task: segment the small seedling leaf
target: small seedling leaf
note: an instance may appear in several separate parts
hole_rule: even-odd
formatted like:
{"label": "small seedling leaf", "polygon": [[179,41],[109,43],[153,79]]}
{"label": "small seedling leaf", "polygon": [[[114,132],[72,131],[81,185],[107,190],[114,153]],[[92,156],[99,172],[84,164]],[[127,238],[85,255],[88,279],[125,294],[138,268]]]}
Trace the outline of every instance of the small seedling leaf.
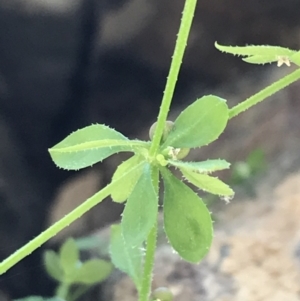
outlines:
{"label": "small seedling leaf", "polygon": [[60,282],[63,281],[64,277],[64,272],[60,262],[60,258],[59,257],[54,251],[50,250],[46,250],[44,253],[44,262],[47,273],[54,279]]}
{"label": "small seedling leaf", "polygon": [[189,187],[172,175],[167,169],[162,171],[165,189],[164,194],[164,227],[168,238],[172,246],[182,258],[189,262],[198,263],[207,254],[212,242],[213,233],[212,222],[210,214],[202,200]]}
{"label": "small seedling leaf", "polygon": [[191,148],[200,147],[208,144],[218,138],[225,128],[228,120],[228,108],[225,100],[213,95],[205,96],[197,100],[183,111],[174,122],[174,126],[162,147],[163,148],[170,146],[177,148]]}
{"label": "small seedling leaf", "polygon": [[76,273],[76,277],[73,281],[73,283],[80,283],[88,285],[92,285],[103,281],[108,278],[112,271],[113,267],[111,263],[100,259],[92,259],[87,261],[80,267],[80,268],[77,274]]}
{"label": "small seedling leaf", "polygon": [[156,221],[158,212],[158,196],[153,186],[151,175],[151,167],[147,162],[143,167],[142,174],[139,179],[127,201],[124,211],[123,211],[121,224],[123,237],[128,245],[135,246],[140,246],[146,239],[149,233]]}
{"label": "small seedling leaf", "polygon": [[168,160],[168,163],[178,168],[183,168],[194,171],[200,173],[213,173],[211,172],[227,169],[230,167],[230,163],[224,160],[220,159],[215,159],[217,160],[208,160],[200,162],[187,162],[175,160]]}
{"label": "small seedling leaf", "polygon": [[267,167],[267,165],[264,151],[260,149],[256,149],[252,151],[251,151],[249,155],[247,156],[246,163],[249,165],[251,172],[252,175],[255,175],[260,172],[264,171]]}
{"label": "small seedling leaf", "polygon": [[143,253],[142,246],[136,247],[129,246],[125,241],[123,237],[122,232],[121,225],[111,225],[111,236],[110,249],[111,259],[113,263],[116,267],[130,276],[138,289],[141,285],[142,277],[142,261]]}
{"label": "small seedling leaf", "polygon": [[101,124],[95,124],[97,125],[92,125],[79,130],[69,135],[69,136],[49,150],[51,157],[57,166],[65,169],[76,170],[87,167],[99,162],[115,153],[123,151],[133,151],[137,148],[146,147],[147,142],[137,141],[132,141],[113,129]]}
{"label": "small seedling leaf", "polygon": [[68,238],[61,247],[60,250],[60,262],[65,274],[68,275],[72,274],[77,269],[79,261],[79,252],[76,244],[73,238]]}
{"label": "small seedling leaf", "polygon": [[111,195],[112,199],[116,202],[121,203],[127,200],[132,191],[141,175],[144,167],[141,163],[143,161],[143,157],[138,155],[134,155],[129,159],[120,164],[114,174],[112,178],[112,182],[115,180],[119,179],[126,174],[123,180],[118,186],[118,188],[113,191]]}
{"label": "small seedling leaf", "polygon": [[234,191],[226,184],[217,178],[209,176],[210,175],[200,174],[195,172],[184,168],[180,169],[184,177],[191,183],[197,187],[203,190],[216,195],[229,197],[233,197],[234,193]]}

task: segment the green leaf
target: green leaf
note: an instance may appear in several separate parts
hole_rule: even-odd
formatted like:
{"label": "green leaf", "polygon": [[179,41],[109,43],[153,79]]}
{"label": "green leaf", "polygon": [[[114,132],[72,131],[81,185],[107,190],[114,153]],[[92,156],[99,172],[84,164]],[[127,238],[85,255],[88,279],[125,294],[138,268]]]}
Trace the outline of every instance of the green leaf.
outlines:
{"label": "green leaf", "polygon": [[215,159],[217,160],[208,160],[200,162],[187,162],[175,160],[168,160],[169,164],[179,168],[183,168],[194,171],[200,173],[213,173],[211,172],[227,169],[230,167],[230,163],[224,160],[220,159]]}
{"label": "green leaf", "polygon": [[251,174],[254,175],[266,169],[267,167],[267,165],[264,151],[260,149],[256,149],[252,151],[251,151],[246,160],[246,162],[249,166],[251,170]]}
{"label": "green leaf", "polygon": [[298,66],[300,66],[300,51],[297,51],[297,52],[293,54],[290,58],[290,61],[297,65]]}
{"label": "green leaf", "polygon": [[243,58],[242,60],[248,63],[255,64],[264,64],[269,63],[276,62],[278,61],[278,57],[271,55],[256,55],[254,56],[250,56],[246,58]]}
{"label": "green leaf", "polygon": [[166,169],[162,169],[165,190],[164,193],[164,227],[168,238],[172,246],[179,254],[182,258],[190,262],[197,263],[207,254],[212,242],[213,233],[212,222],[210,214],[202,200],[186,185],[175,177]]}
{"label": "green leaf", "polygon": [[224,130],[228,120],[228,108],[225,100],[213,95],[205,96],[197,100],[183,111],[174,122],[174,126],[162,147],[163,148],[170,146],[177,148],[191,148],[198,147],[209,144],[211,142],[217,139]]}
{"label": "green leaf", "polygon": [[110,249],[111,259],[113,263],[116,267],[130,276],[139,290],[142,280],[142,259],[143,255],[142,246],[138,246],[134,247],[127,244],[124,239],[122,233],[121,225],[111,225],[111,236]]}
{"label": "green leaf", "polygon": [[87,167],[99,162],[115,153],[123,151],[133,151],[139,148],[147,147],[148,143],[141,141],[131,141],[120,133],[104,125],[96,124],[79,130],[69,135],[69,136],[49,150],[51,157],[57,166],[65,169],[76,170]]}
{"label": "green leaf", "polygon": [[154,290],[152,296],[153,294],[154,301],[172,301],[174,299],[174,295],[172,293],[169,288],[164,287],[160,287]]}
{"label": "green leaf", "polygon": [[74,273],[74,271],[78,268],[79,258],[79,252],[76,244],[73,238],[68,238],[61,247],[60,250],[60,259],[61,265],[66,275],[70,274],[69,275]]}
{"label": "green leaf", "polygon": [[122,217],[121,225],[122,229],[122,233],[127,244],[133,246],[140,246],[146,239],[149,233],[156,221],[158,212],[158,196],[153,186],[151,175],[151,167],[147,162],[143,167],[142,175],[140,177],[131,194],[128,199],[123,212]]}
{"label": "green leaf", "polygon": [[285,56],[289,57],[295,53],[295,51],[287,48],[282,47],[265,45],[261,45],[257,46],[258,45],[240,46],[227,46],[219,45],[216,41],[215,43],[215,47],[222,52],[224,52],[235,55],[242,56],[271,56],[275,57],[280,56]]}
{"label": "green leaf", "polygon": [[134,155],[129,159],[120,164],[114,174],[112,178],[112,182],[119,179],[126,174],[128,174],[124,178],[122,182],[118,185],[118,189],[114,190],[111,195],[112,199],[116,202],[121,203],[127,200],[132,191],[141,175],[144,165],[140,163],[144,160],[142,156]]}
{"label": "green leaf", "polygon": [[209,176],[210,175],[200,174],[195,172],[184,168],[180,168],[181,171],[185,178],[191,183],[201,189],[210,193],[221,196],[232,197],[234,196],[234,191],[227,185],[217,178]]}
{"label": "green leaf", "polygon": [[44,262],[47,273],[54,279],[60,282],[63,281],[64,277],[64,272],[60,262],[59,256],[53,251],[51,250],[46,250],[43,255],[44,255]]}
{"label": "green leaf", "polygon": [[275,46],[269,46],[265,45],[255,46],[254,45],[250,46],[225,46],[219,45],[216,41],[215,47],[221,51],[224,52],[239,56],[245,56],[248,58],[243,58],[244,62],[255,64],[263,64],[275,62],[278,62],[278,66],[280,66],[284,63],[290,65],[289,61],[293,61],[292,58],[296,53],[296,51],[281,47]]}
{"label": "green leaf", "polygon": [[108,278],[112,271],[113,267],[111,263],[100,259],[93,259],[86,261],[81,267],[76,275],[75,280],[74,278],[73,283],[80,283],[88,285],[92,285],[103,281]]}

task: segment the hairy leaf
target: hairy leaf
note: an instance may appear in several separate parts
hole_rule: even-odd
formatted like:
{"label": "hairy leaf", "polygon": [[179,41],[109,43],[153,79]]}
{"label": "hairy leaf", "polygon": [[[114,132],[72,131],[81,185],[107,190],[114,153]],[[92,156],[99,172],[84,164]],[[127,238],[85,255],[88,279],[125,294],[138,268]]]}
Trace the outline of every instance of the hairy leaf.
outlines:
{"label": "hairy leaf", "polygon": [[122,228],[122,233],[127,244],[133,246],[140,246],[146,239],[149,233],[156,221],[158,212],[158,196],[153,186],[151,175],[151,167],[147,162],[142,170],[142,174],[139,179],[127,201],[124,211],[123,211],[121,224]]}
{"label": "hairy leaf", "polygon": [[216,42],[215,43],[215,47],[222,52],[224,52],[235,55],[242,56],[260,56],[260,55],[277,57],[278,56],[289,56],[293,55],[296,51],[287,48],[275,46],[262,45],[256,46],[258,45],[240,46],[225,46],[221,45]]}
{"label": "hairy leaf", "polygon": [[111,259],[113,263],[116,267],[130,276],[138,289],[140,288],[142,279],[142,259],[143,255],[142,246],[143,245],[134,247],[127,244],[124,239],[122,232],[121,225],[111,225],[111,234],[110,251]]}
{"label": "hairy leaf", "polygon": [[127,200],[132,191],[141,175],[143,170],[144,165],[140,163],[144,160],[142,156],[134,155],[129,159],[120,164],[116,170],[112,178],[112,182],[115,180],[119,179],[126,174],[122,182],[118,185],[118,189],[115,189],[111,195],[112,199],[116,202],[121,203]]}
{"label": "hairy leaf", "polygon": [[200,173],[211,173],[215,171],[224,170],[222,169],[227,169],[230,167],[230,163],[224,160],[220,159],[215,159],[217,160],[208,160],[200,162],[187,162],[176,160],[168,160],[168,163],[173,166],[180,168],[184,168],[190,170]]}
{"label": "hairy leaf", "polygon": [[76,170],[87,167],[99,162],[115,153],[123,151],[133,151],[139,148],[147,147],[147,143],[140,141],[131,141],[120,133],[104,125],[96,124],[79,130],[71,134],[62,141],[50,149],[49,150],[51,157],[57,166],[65,169]]}
{"label": "hairy leaf", "polygon": [[186,185],[171,174],[167,169],[162,170],[165,190],[164,195],[164,226],[166,234],[172,246],[179,254],[182,258],[190,262],[197,263],[207,254],[212,242],[213,233],[212,222],[210,214],[202,200]]}
{"label": "hairy leaf", "polygon": [[224,52],[239,56],[247,56],[243,60],[248,63],[257,64],[263,64],[275,62],[278,62],[278,66],[285,64],[289,66],[291,58],[296,52],[296,51],[281,47],[275,46],[270,46],[264,45],[256,46],[252,45],[248,46],[225,46],[219,45],[216,41],[215,47],[221,51]]}
{"label": "hairy leaf", "polygon": [[162,147],[163,148],[170,146],[177,148],[189,148],[200,147],[208,144],[218,138],[225,128],[228,120],[228,108],[225,100],[213,95],[205,96],[197,100],[185,109],[174,122],[174,126]]}
{"label": "hairy leaf", "polygon": [[180,168],[181,171],[186,179],[191,183],[201,189],[210,193],[215,194],[221,196],[233,197],[234,193],[234,191],[226,184],[217,178],[209,176],[210,175],[200,174],[195,172],[184,168]]}

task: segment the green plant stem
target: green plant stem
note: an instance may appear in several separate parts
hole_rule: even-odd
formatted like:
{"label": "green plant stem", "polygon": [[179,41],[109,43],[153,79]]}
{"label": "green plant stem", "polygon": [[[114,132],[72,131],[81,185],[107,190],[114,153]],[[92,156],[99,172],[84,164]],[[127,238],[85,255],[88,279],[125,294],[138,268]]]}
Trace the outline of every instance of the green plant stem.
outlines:
{"label": "green plant stem", "polygon": [[153,272],[154,261],[154,257],[156,248],[157,234],[157,221],[155,225],[152,229],[148,236],[146,243],[146,253],[145,258],[143,275],[142,284],[139,296],[139,301],[148,301],[151,291],[152,276]]}
{"label": "green plant stem", "polygon": [[256,94],[250,97],[241,103],[230,109],[229,114],[229,119],[230,119],[236,116],[245,111],[251,107],[255,105],[279,91],[296,81],[300,79],[300,69],[299,69],[279,80],[262,90]]}
{"label": "green plant stem", "polygon": [[70,285],[67,283],[63,283],[65,282],[61,283],[58,289],[57,293],[57,297],[61,298],[63,300],[67,300],[68,298],[66,297],[68,297]]}
{"label": "green plant stem", "polygon": [[87,292],[91,287],[92,286],[80,286],[76,288],[74,292],[73,292],[71,296],[69,296],[68,301],[75,301],[77,300]]}
{"label": "green plant stem", "polygon": [[123,176],[111,183],[94,195],[88,199],[82,204],[76,208],[64,217],[32,240],[14,253],[6,259],[0,263],[0,275],[4,273],[9,269],[31,253],[43,244],[80,217],[111,194],[114,189],[118,189],[118,185],[127,174],[124,174]]}
{"label": "green plant stem", "polygon": [[187,42],[192,22],[197,2],[197,0],[186,0],[183,12],[183,14],[179,30],[173,55],[164,93],[157,121],[157,124],[153,139],[150,150],[150,156],[155,156],[159,148],[160,142],[162,137],[165,124],[169,111],[175,88],[185,49],[186,49]]}
{"label": "green plant stem", "polygon": [[[139,292],[139,301],[148,301],[151,291],[152,276],[153,272],[155,252],[156,248],[157,238],[157,234],[158,230],[157,221],[156,221],[147,238],[146,245],[146,252],[144,262],[144,267],[141,288]],[[152,168],[152,180],[156,191],[158,194],[159,188],[159,171],[157,167]]]}

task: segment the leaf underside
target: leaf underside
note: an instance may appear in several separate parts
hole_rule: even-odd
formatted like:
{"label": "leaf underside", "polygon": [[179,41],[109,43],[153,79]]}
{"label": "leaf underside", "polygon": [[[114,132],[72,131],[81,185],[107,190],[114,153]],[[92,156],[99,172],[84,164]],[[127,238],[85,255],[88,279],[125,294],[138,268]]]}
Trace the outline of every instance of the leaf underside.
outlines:
{"label": "leaf underside", "polygon": [[62,141],[50,149],[49,150],[51,156],[56,165],[59,167],[70,170],[76,170],[90,166],[116,153],[123,151],[133,151],[137,148],[142,147],[147,147],[147,143],[140,141],[132,141],[118,132],[104,125],[96,124],[79,130],[71,134]]}

